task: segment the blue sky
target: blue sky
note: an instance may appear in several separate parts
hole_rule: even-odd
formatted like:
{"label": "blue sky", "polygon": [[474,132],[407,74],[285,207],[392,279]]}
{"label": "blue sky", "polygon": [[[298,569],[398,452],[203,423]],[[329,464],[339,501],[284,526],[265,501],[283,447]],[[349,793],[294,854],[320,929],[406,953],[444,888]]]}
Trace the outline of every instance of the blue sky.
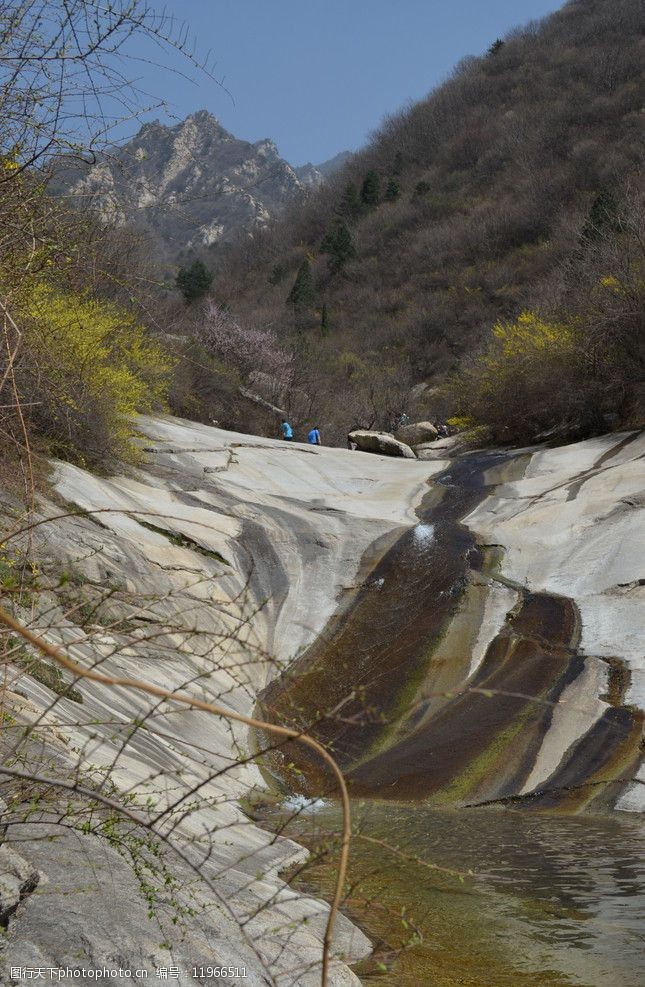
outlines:
{"label": "blue sky", "polygon": [[[554,11],[563,4],[555,0],[323,0],[167,0],[165,10],[189,25],[200,53],[212,52],[217,77],[223,79],[230,96],[210,80],[195,75],[193,82],[143,63],[135,66],[143,88],[166,99],[178,119],[197,109],[207,108],[236,136],[253,141],[266,137],[274,138],[284,158],[297,165],[310,161],[318,163],[341,151],[358,149],[386,115],[419,98],[441,82],[463,56],[483,53],[494,39],[511,28]],[[182,65],[173,58],[163,57],[167,63]]]}

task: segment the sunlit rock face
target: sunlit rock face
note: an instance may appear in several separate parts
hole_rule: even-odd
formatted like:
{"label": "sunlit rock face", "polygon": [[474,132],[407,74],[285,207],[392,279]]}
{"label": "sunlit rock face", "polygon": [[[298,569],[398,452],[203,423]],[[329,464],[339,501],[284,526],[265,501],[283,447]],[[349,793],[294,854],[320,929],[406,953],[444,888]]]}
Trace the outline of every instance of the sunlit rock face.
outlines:
{"label": "sunlit rock face", "polygon": [[[574,610],[579,667],[562,692],[533,767],[522,787],[523,794],[542,789],[577,791],[587,798],[595,784],[600,793],[605,786],[616,809],[645,810],[645,769],[637,763],[638,737],[645,709],[645,434],[635,432],[601,436],[580,443],[533,453],[521,478],[501,485],[465,519],[480,541],[503,546],[502,574],[508,582],[528,593],[548,594],[556,600],[569,600]],[[612,752],[617,768],[623,763],[625,784],[610,785]]]}
{"label": "sunlit rock face", "polygon": [[[253,715],[260,689],[322,631],[341,598],[355,582],[363,553],[376,541],[393,538],[416,522],[415,508],[424,493],[428,476],[443,467],[241,435],[170,418],[139,420],[145,462],[121,475],[102,478],[64,462],[56,465],[52,481],[59,502],[41,501],[41,516],[58,518],[37,528],[42,579],[58,584],[63,572],[88,591],[107,599],[85,620],[56,593],[43,592],[23,619],[81,664],[109,675],[136,676],[167,689],[183,691],[244,715]],[[327,904],[289,888],[278,874],[307,857],[302,846],[257,827],[242,810],[240,801],[266,784],[250,755],[254,744],[247,726],[196,710],[165,707],[143,692],[84,681],[79,687],[82,703],[57,696],[39,681],[7,665],[5,688],[16,724],[36,724],[41,744],[26,753],[42,772],[68,779],[78,772],[110,772],[110,784],[169,814],[165,829],[192,860],[200,860],[201,882],[180,858],[171,860],[180,906],[195,911],[182,938],[170,930],[171,952],[160,947],[162,937],[128,863],[104,839],[55,826],[15,827],[24,873],[37,868],[48,895],[26,894],[10,925],[4,960],[7,969],[31,959],[37,966],[113,966],[116,953],[133,968],[179,966],[183,987],[194,982],[189,971],[195,963],[244,965],[250,983],[318,985]],[[369,953],[368,939],[340,915],[333,954],[350,962]],[[338,957],[333,961],[329,984],[341,987],[360,981]]]}
{"label": "sunlit rock face", "polygon": [[[293,672],[319,641],[329,663],[302,698],[318,709],[331,709],[359,683],[378,686],[377,704],[389,717],[354,718],[345,704],[334,746],[356,794],[456,806],[504,802],[529,807],[638,810],[643,805],[638,763],[642,705],[643,475],[644,436],[635,434],[605,436],[556,450],[486,451],[430,462],[264,439],[168,418],[139,420],[143,461],[117,476],[98,476],[66,463],[56,464],[52,480],[58,500],[40,500],[40,518],[57,518],[33,529],[41,576],[54,589],[33,596],[22,618],[82,665],[184,691],[246,716],[285,666]],[[259,828],[241,808],[246,795],[266,784],[250,755],[255,741],[246,726],[194,709],[177,709],[135,689],[82,681],[74,684],[84,701],[62,696],[10,661],[3,667],[7,726],[32,729],[29,746],[8,762],[70,780],[80,769],[91,781],[108,771],[115,793],[133,791],[165,812],[175,840],[200,858],[207,882],[197,882],[196,901],[181,897],[196,882],[185,861],[175,862],[180,904],[198,908],[185,937],[168,957],[127,861],[97,833],[23,824],[14,827],[19,857],[5,862],[9,919],[4,965],[78,966],[79,942],[88,966],[114,963],[116,941],[134,967],[190,966],[198,956],[247,966],[251,983],[264,984],[267,962],[274,982],[312,986],[320,982],[319,960],[328,908],[323,902],[291,889],[278,875],[307,855],[300,845]],[[349,962],[367,954],[369,942],[342,916],[333,948]],[[64,576],[104,601],[83,619],[66,596]],[[329,982],[337,987],[359,981],[339,957]]]}
{"label": "sunlit rock face", "polygon": [[64,161],[59,164],[52,188],[74,202],[92,205],[103,219],[122,225],[129,224],[148,232],[163,245],[169,258],[177,257],[182,250],[208,247],[227,240],[243,231],[252,233],[323,180],[314,167],[301,176],[280,156],[272,140],[266,139],[253,143],[235,138],[208,111],[198,111],[173,127],[156,122],[144,125],[133,140],[101,158],[93,165]]}

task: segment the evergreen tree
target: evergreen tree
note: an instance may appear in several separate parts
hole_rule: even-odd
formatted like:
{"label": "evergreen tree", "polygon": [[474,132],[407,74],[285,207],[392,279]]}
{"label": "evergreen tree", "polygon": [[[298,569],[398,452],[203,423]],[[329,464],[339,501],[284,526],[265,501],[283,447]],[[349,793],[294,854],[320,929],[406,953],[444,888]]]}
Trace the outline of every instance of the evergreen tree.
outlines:
{"label": "evergreen tree", "polygon": [[183,295],[187,305],[206,295],[212,284],[213,278],[213,274],[209,271],[201,260],[196,260],[188,267],[180,267],[176,277],[176,285]]}
{"label": "evergreen tree", "polygon": [[323,303],[321,315],[321,332],[323,336],[327,336],[329,332],[330,328],[330,324],[329,320],[327,304]]}
{"label": "evergreen tree", "polygon": [[395,201],[399,197],[401,189],[399,182],[394,179],[390,179],[386,188],[384,196],[385,200],[390,202]]}
{"label": "evergreen tree", "polygon": [[287,272],[285,268],[282,264],[278,264],[273,267],[271,274],[268,279],[269,283],[273,286],[278,285],[285,277]]}
{"label": "evergreen tree", "polygon": [[337,210],[338,215],[350,222],[356,220],[360,215],[362,211],[362,204],[356,186],[351,182],[346,185]]}
{"label": "evergreen tree", "polygon": [[329,254],[329,266],[332,273],[337,273],[341,271],[347,262],[356,256],[356,250],[349,230],[345,224],[340,222],[326,235],[321,245],[321,252]]}
{"label": "evergreen tree", "polygon": [[370,170],[366,175],[361,188],[361,202],[366,206],[370,207],[378,205],[380,198],[380,186],[379,177],[376,171]]}
{"label": "evergreen tree", "polygon": [[295,313],[302,312],[312,306],[314,301],[315,293],[313,277],[309,261],[305,258],[298,270],[295,281],[287,299],[287,304],[293,306]]}
{"label": "evergreen tree", "polygon": [[598,193],[593,202],[583,230],[583,236],[587,239],[595,239],[603,232],[610,230],[615,231],[619,228],[618,217],[618,203],[613,193],[609,190],[603,189]]}
{"label": "evergreen tree", "polygon": [[488,55],[492,56],[498,53],[500,49],[504,46],[504,41],[498,37],[490,46],[488,49]]}

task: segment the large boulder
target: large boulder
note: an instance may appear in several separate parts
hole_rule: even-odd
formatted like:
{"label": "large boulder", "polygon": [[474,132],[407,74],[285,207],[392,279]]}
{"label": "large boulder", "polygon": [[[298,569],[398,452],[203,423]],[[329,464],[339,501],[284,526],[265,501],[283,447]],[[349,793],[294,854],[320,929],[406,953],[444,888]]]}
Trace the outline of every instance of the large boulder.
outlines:
{"label": "large boulder", "polygon": [[348,434],[348,443],[350,447],[362,451],[397,457],[412,459],[417,457],[410,446],[399,440],[389,433],[370,430],[354,430]]}
{"label": "large boulder", "polygon": [[420,444],[415,447],[415,453],[418,459],[428,461],[450,458],[464,451],[469,444],[468,433],[463,433],[440,438],[435,441]]}
{"label": "large boulder", "polygon": [[406,425],[397,430],[396,437],[400,440],[413,448],[421,444],[431,442],[435,439],[439,433],[437,428],[430,421],[420,421]]}

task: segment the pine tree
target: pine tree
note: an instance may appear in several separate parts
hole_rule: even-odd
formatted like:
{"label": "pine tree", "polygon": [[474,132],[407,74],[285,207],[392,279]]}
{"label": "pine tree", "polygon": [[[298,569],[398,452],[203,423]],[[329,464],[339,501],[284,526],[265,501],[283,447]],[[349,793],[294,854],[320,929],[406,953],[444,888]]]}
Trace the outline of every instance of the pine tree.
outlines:
{"label": "pine tree", "polygon": [[379,177],[376,171],[370,170],[366,175],[361,188],[361,202],[365,205],[369,207],[378,205],[380,198],[380,186]]}
{"label": "pine tree", "polygon": [[399,182],[394,179],[390,179],[386,188],[384,196],[385,200],[390,202],[395,201],[399,197],[401,189]]}
{"label": "pine tree", "polygon": [[285,277],[287,272],[285,268],[282,264],[278,264],[273,267],[271,274],[268,279],[269,283],[273,286],[278,285]]}
{"label": "pine tree", "polygon": [[315,291],[313,277],[309,261],[305,258],[298,270],[295,281],[287,299],[287,304],[293,306],[295,312],[302,312],[313,305],[315,295]]}
{"label": "pine tree", "polygon": [[330,324],[329,320],[327,304],[323,303],[321,315],[321,332],[323,336],[327,336],[329,332],[330,328]]}
{"label": "pine tree", "polygon": [[212,284],[213,278],[213,274],[209,271],[201,260],[196,260],[188,267],[181,267],[178,272],[176,278],[176,285],[183,295],[187,305],[204,296],[209,290]]}
{"label": "pine tree", "polygon": [[618,217],[618,203],[613,193],[607,189],[602,189],[594,199],[582,234],[585,239],[596,239],[602,232],[615,231],[619,228]]}
{"label": "pine tree", "polygon": [[498,37],[490,46],[488,49],[488,55],[491,56],[496,54],[504,45],[504,41]]}
{"label": "pine tree", "polygon": [[337,273],[341,271],[347,262],[356,256],[356,250],[349,230],[345,224],[340,222],[326,235],[321,245],[321,252],[329,254],[329,266],[332,273]]}
{"label": "pine tree", "polygon": [[356,220],[360,215],[362,211],[362,204],[356,186],[351,182],[346,185],[337,210],[338,215],[350,222]]}

